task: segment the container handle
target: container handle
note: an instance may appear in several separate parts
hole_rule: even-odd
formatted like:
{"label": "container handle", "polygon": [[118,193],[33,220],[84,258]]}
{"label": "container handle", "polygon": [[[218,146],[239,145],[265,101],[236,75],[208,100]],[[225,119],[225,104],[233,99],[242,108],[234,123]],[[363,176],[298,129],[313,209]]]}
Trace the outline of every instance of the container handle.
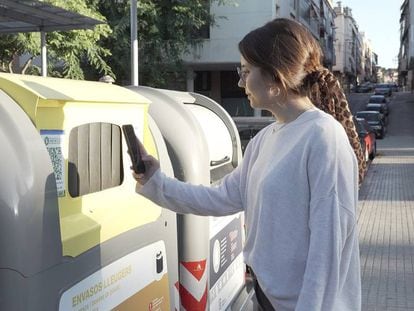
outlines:
{"label": "container handle", "polygon": [[230,160],[231,159],[227,156],[226,156],[222,159],[218,160],[214,160],[210,161],[210,166],[217,166],[226,162]]}

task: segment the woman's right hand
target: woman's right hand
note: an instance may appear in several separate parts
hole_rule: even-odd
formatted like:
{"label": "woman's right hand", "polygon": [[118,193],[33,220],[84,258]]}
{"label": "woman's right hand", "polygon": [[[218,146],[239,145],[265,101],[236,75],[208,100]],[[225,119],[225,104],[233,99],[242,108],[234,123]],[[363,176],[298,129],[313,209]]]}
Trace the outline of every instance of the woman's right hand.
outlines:
{"label": "woman's right hand", "polygon": [[144,185],[153,175],[160,167],[160,164],[158,160],[152,156],[148,154],[148,153],[143,145],[138,141],[140,151],[142,160],[144,162],[145,168],[145,173],[139,173],[139,174],[132,171],[132,174],[134,178],[140,185]]}

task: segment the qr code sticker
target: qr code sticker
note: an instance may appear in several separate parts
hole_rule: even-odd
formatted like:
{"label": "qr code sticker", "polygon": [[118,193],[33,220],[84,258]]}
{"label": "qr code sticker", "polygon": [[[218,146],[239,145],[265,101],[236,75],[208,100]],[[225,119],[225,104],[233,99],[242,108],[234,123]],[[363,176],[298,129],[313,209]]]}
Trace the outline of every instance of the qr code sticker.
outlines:
{"label": "qr code sticker", "polygon": [[64,160],[62,152],[62,143],[63,131],[57,130],[42,130],[41,133],[42,138],[45,144],[50,157],[55,176],[58,195],[60,197],[65,196],[64,181]]}

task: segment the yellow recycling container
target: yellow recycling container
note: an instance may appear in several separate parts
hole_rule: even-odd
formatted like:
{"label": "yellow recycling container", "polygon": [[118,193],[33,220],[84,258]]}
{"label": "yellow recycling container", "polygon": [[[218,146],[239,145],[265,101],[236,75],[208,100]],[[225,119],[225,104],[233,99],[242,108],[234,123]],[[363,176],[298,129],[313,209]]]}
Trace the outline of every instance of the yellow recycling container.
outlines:
{"label": "yellow recycling container", "polygon": [[[91,310],[95,307],[124,310],[134,306],[142,310],[158,306],[164,309],[174,309],[175,284],[178,280],[176,219],[175,214],[161,208],[135,193],[135,184],[130,171],[131,164],[121,126],[131,124],[149,152],[160,159],[165,173],[173,175],[165,145],[155,124],[148,114],[149,100],[133,91],[114,85],[105,83],[0,73],[0,110],[1,114],[0,141],[7,155],[3,155],[4,170],[7,174],[0,181],[0,215],[3,220],[0,245],[6,255],[0,256],[0,279],[8,281],[0,282],[0,309],[27,310]],[[5,159],[11,156],[16,159],[6,165]]]}

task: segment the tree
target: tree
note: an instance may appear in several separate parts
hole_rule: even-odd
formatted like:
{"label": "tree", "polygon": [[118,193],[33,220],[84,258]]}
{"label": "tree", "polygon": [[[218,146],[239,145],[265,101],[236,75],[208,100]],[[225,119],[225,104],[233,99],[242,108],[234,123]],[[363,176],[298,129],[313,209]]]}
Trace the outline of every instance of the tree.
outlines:
{"label": "tree", "polygon": [[[165,87],[170,79],[175,80],[183,77],[182,55],[187,52],[191,47],[201,43],[202,39],[198,34],[204,29],[215,24],[216,17],[210,14],[210,6],[212,1],[221,4],[233,2],[228,0],[138,0],[138,27],[140,83],[156,87]],[[99,11],[104,15],[113,31],[109,37],[101,40],[103,46],[111,49],[112,55],[108,57],[108,62],[114,70],[119,84],[130,84],[131,49],[130,44],[130,2],[126,0],[117,0],[115,6],[113,1],[97,0],[89,0],[90,4],[98,7]]]}
{"label": "tree", "polygon": [[[110,50],[97,44],[101,39],[109,36],[111,32],[110,28],[107,24],[98,25],[92,30],[76,30],[64,32],[53,32],[47,33],[48,63],[48,74],[54,76],[59,76],[76,79],[84,79],[84,73],[83,66],[87,64],[102,75],[107,74],[113,75],[112,70],[105,60],[110,54]],[[24,73],[28,71],[33,73],[40,72],[36,66],[32,66],[32,60],[40,54],[40,33],[25,33],[23,34],[14,34],[0,35],[0,70],[4,71],[13,72],[13,65],[17,57],[26,54],[31,55],[26,63],[22,68],[17,68],[20,72]],[[88,6],[86,0],[45,0],[44,2],[100,20],[106,20],[93,6]]]}
{"label": "tree", "polygon": [[[108,74],[116,78],[117,84],[130,84],[131,49],[130,44],[130,0],[44,0],[44,2],[100,20],[106,20],[108,24],[98,25],[92,30],[76,30],[65,32],[52,32],[47,34],[49,75],[60,76],[77,79],[86,79],[96,80],[103,75]],[[234,0],[132,0],[138,3],[139,66],[140,72],[140,81],[144,84],[152,86],[163,87],[171,80],[178,80],[183,77],[182,55],[189,51],[191,47],[201,43],[202,39],[199,35],[203,29],[209,29],[209,25],[215,25],[216,17],[210,14],[210,7],[211,3],[225,4],[234,3]],[[15,58],[20,55],[27,54],[33,55],[21,70],[29,72],[39,72],[38,68],[32,65],[32,59],[40,54],[40,36],[38,33],[0,35],[0,71],[12,71]]]}
{"label": "tree", "polygon": [[[39,48],[36,44],[36,35],[33,33],[29,33],[27,34],[6,34],[0,35],[0,71],[7,72],[13,72],[14,70],[13,65],[17,57],[26,53],[34,55]],[[24,74],[34,57],[29,57],[25,64],[21,70]]]}

